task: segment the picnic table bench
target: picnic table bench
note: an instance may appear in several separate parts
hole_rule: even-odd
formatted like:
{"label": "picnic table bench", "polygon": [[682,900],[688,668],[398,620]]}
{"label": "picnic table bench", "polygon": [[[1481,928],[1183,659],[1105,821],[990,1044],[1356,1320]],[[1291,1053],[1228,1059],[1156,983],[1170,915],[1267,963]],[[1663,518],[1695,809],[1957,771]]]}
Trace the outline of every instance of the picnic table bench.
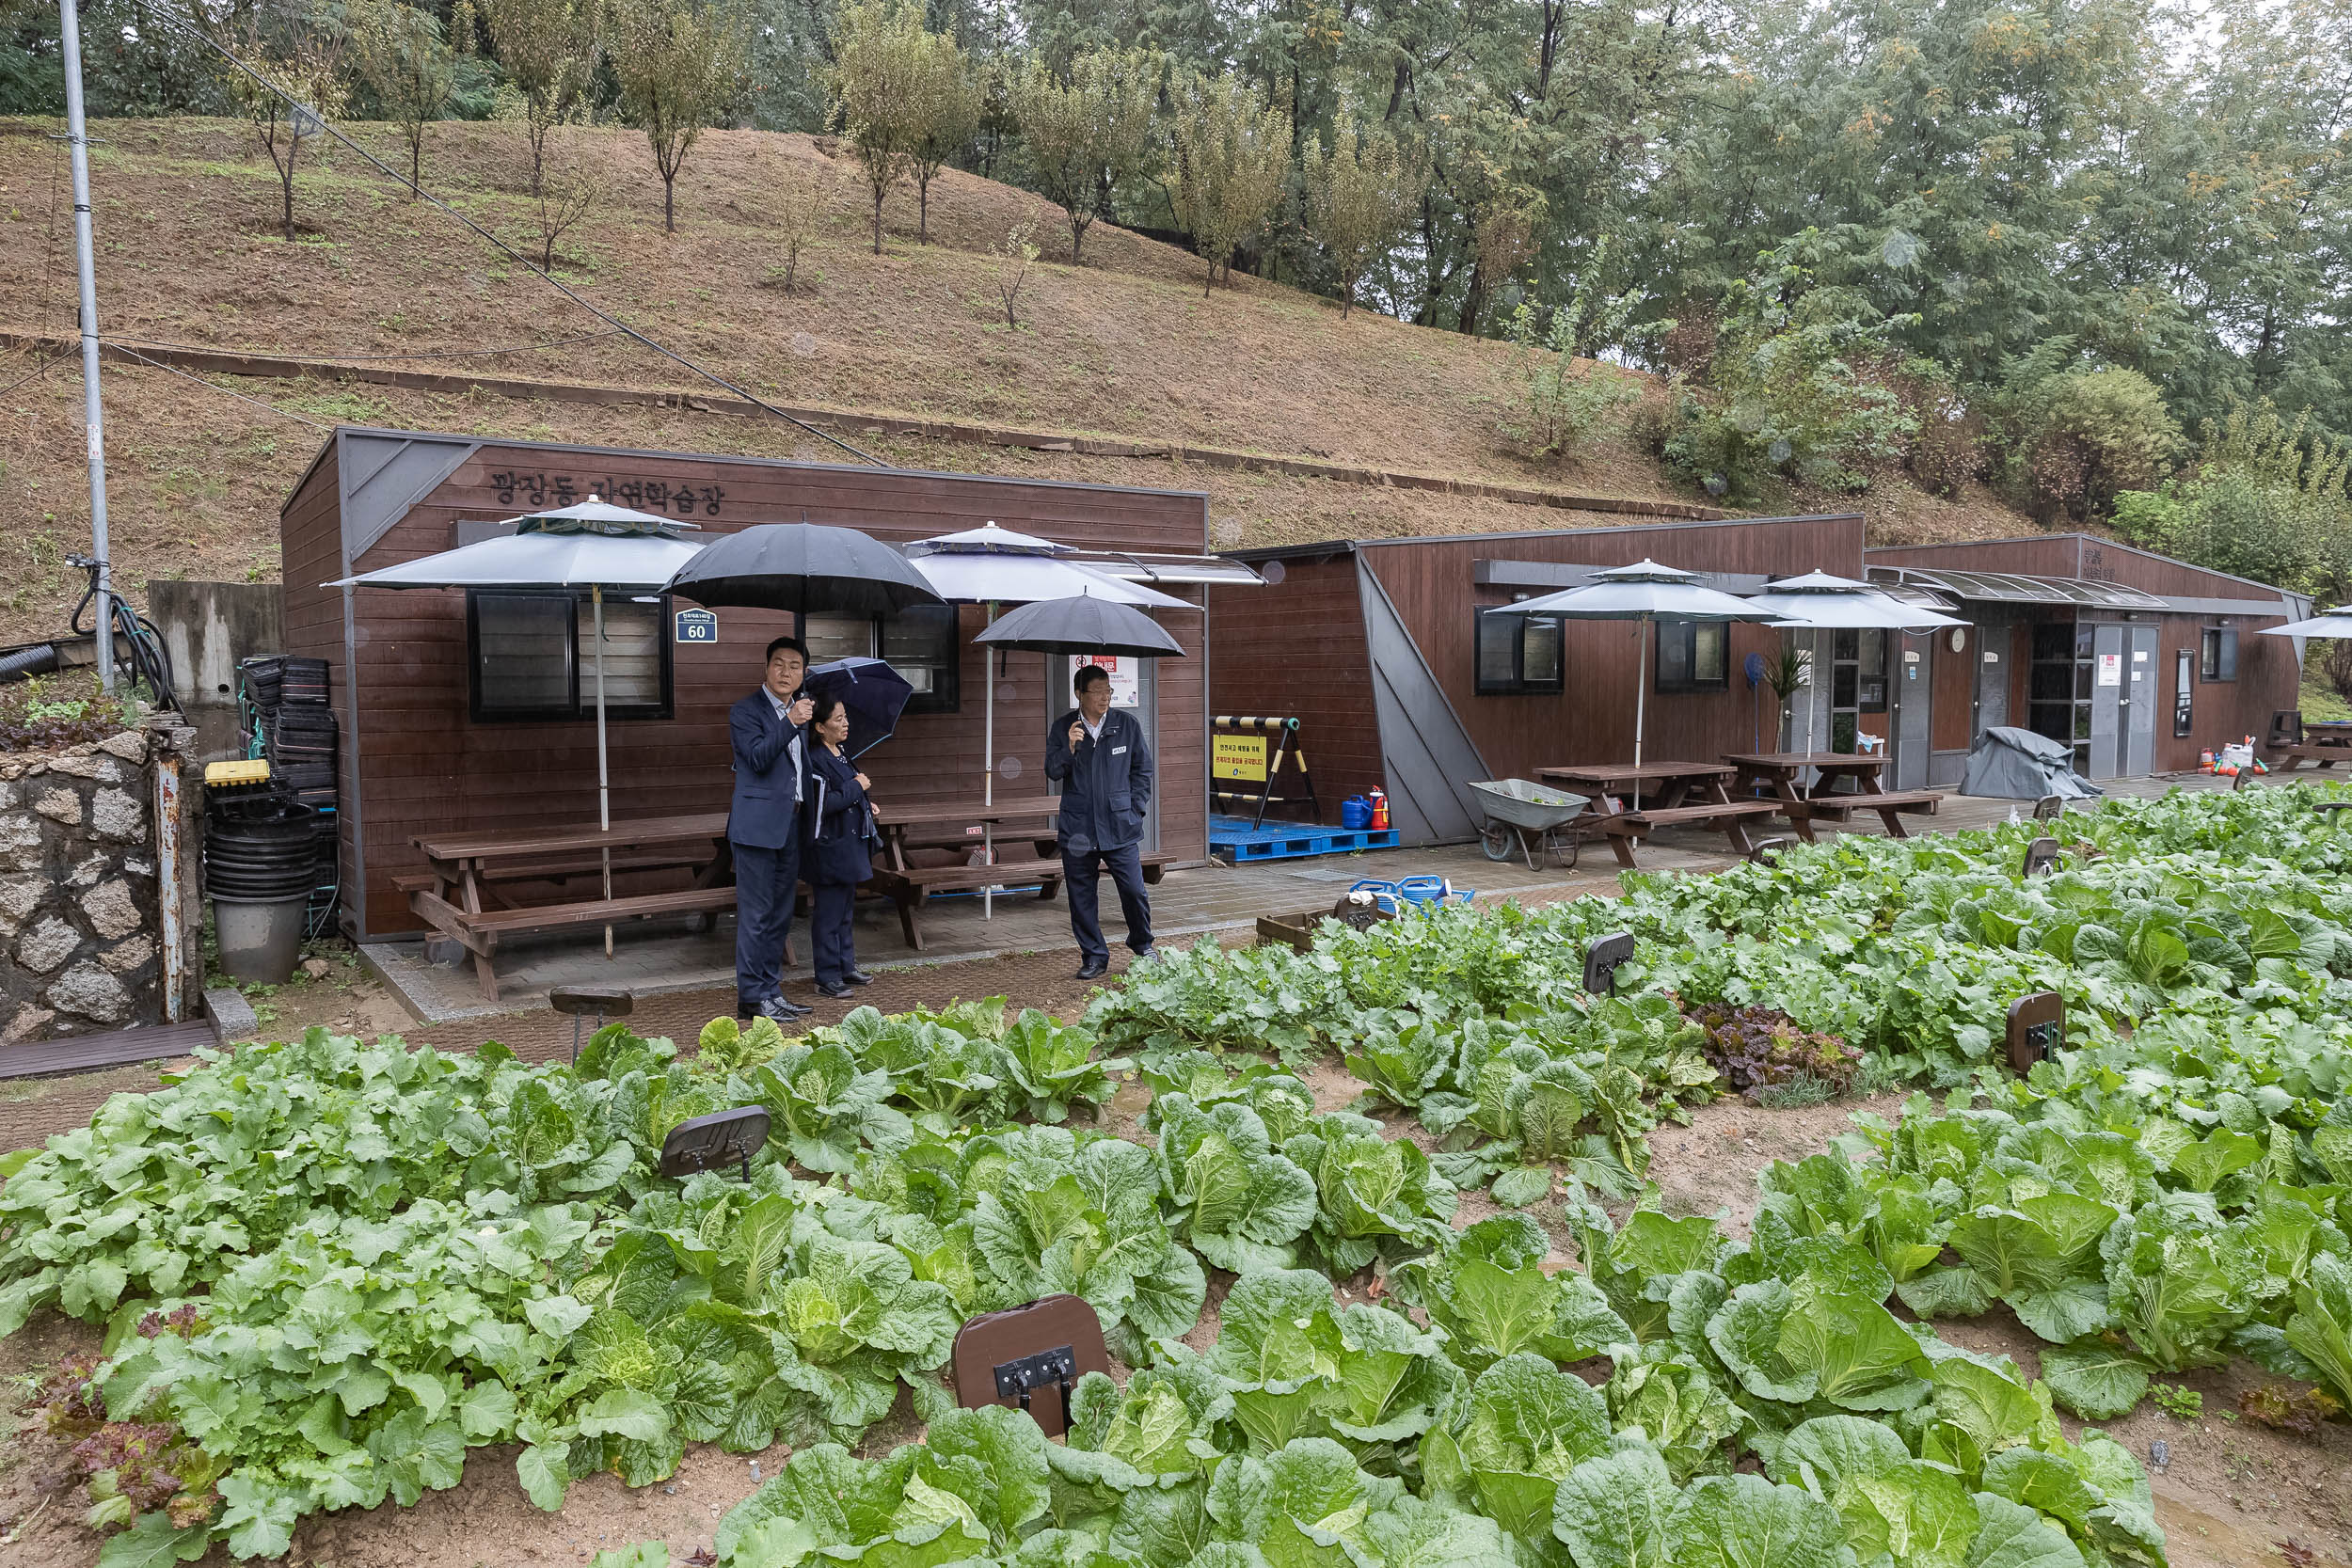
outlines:
{"label": "picnic table bench", "polygon": [[[1806,843],[1815,841],[1812,825],[1816,820],[1848,821],[1854,811],[1875,811],[1891,837],[1909,837],[1903,815],[1935,815],[1944,793],[1931,790],[1885,791],[1879,781],[1888,760],[1883,755],[1831,752],[1726,753],[1724,761],[1738,770],[1732,790],[1741,796],[1762,786],[1772,792],[1768,802],[1788,818]],[[1818,776],[1809,787],[1803,777],[1808,768]],[[1839,789],[1840,783],[1850,783],[1852,788]]]}
{"label": "picnic table bench", "polygon": [[2340,761],[2352,763],[2352,722],[2330,721],[2306,722],[2298,710],[2279,710],[2274,712],[2264,748],[2265,764],[2275,765],[2277,771],[2291,771],[2307,760],[2322,770]]}
{"label": "picnic table bench", "polygon": [[[1537,779],[1591,797],[1585,813],[1573,823],[1597,827],[1607,839],[1621,867],[1634,868],[1633,844],[1662,826],[1693,825],[1724,832],[1735,851],[1745,857],[1752,849],[1746,819],[1772,815],[1779,809],[1773,801],[1734,801],[1725,784],[1737,769],[1723,764],[1660,761],[1639,764],[1570,765],[1538,768]],[[1637,803],[1641,792],[1651,798]]]}
{"label": "picnic table bench", "polygon": [[[604,830],[590,825],[532,832],[417,835],[412,842],[427,860],[426,873],[394,878],[416,915],[470,953],[486,1000],[500,1001],[494,964],[501,938],[557,929],[602,927],[670,914],[715,914],[736,905],[724,812],[623,821]],[[684,869],[693,873],[689,888],[608,898],[601,892],[608,861],[614,873]],[[598,881],[596,895],[533,903],[518,902],[512,890],[530,883],[564,884],[589,875]]]}

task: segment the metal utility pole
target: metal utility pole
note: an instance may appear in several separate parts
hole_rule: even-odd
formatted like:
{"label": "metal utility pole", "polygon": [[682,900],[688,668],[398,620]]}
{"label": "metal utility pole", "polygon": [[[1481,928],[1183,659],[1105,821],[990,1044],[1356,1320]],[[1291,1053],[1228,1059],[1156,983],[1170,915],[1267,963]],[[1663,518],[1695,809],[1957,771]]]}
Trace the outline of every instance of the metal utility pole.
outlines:
{"label": "metal utility pole", "polygon": [[97,562],[95,651],[101,689],[112,693],[116,683],[111,581],[106,513],[103,416],[99,377],[100,344],[96,311],[90,189],[76,0],[59,0],[62,58],[72,177],[87,452],[91,504],[92,553]]}

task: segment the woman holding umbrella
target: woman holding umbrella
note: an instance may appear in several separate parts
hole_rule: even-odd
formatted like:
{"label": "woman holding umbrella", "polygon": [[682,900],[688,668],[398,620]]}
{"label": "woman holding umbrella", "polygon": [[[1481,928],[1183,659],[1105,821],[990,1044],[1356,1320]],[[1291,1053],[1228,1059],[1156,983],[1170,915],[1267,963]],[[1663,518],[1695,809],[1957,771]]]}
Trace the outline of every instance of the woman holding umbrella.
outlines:
{"label": "woman holding umbrella", "polygon": [[838,693],[821,692],[813,697],[812,731],[818,742],[810,762],[809,842],[803,861],[814,901],[810,923],[817,989],[827,997],[841,998],[851,994],[851,988],[870,984],[871,977],[857,968],[853,949],[854,888],[873,876],[873,854],[880,842],[867,793],[871,781],[854,767],[846,750],[850,731],[850,710]]}

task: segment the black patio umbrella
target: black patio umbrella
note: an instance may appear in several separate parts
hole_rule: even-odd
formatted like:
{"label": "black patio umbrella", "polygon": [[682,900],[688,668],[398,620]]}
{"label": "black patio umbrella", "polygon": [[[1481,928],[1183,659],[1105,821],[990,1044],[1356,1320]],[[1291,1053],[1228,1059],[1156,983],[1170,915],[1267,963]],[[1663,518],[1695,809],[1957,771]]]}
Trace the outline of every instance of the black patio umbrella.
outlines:
{"label": "black patio umbrella", "polygon": [[1186,657],[1175,637],[1140,610],[1129,605],[1085,594],[1027,604],[1009,610],[974,639],[993,647],[1066,654],[1104,653],[1139,657]]}
{"label": "black patio umbrella", "polygon": [[880,657],[852,657],[808,668],[802,689],[811,696],[827,695],[840,697],[850,715],[850,733],[844,751],[853,760],[893,736],[898,721],[911,697],[913,689],[907,679]]}
{"label": "black patio umbrella", "polygon": [[945,603],[925,578],[898,550],[852,529],[803,523],[755,525],[709,545],[673,575],[667,591],[707,607],[752,607],[800,612],[891,613],[914,605]]}

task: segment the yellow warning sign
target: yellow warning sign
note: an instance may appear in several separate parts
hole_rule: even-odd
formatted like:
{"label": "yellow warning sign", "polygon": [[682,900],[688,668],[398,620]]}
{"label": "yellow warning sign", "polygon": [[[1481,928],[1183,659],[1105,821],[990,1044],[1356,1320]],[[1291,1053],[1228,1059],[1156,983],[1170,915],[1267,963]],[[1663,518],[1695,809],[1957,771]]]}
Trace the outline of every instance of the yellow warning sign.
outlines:
{"label": "yellow warning sign", "polygon": [[1266,736],[1216,734],[1212,736],[1212,771],[1214,779],[1262,783],[1268,778]]}

